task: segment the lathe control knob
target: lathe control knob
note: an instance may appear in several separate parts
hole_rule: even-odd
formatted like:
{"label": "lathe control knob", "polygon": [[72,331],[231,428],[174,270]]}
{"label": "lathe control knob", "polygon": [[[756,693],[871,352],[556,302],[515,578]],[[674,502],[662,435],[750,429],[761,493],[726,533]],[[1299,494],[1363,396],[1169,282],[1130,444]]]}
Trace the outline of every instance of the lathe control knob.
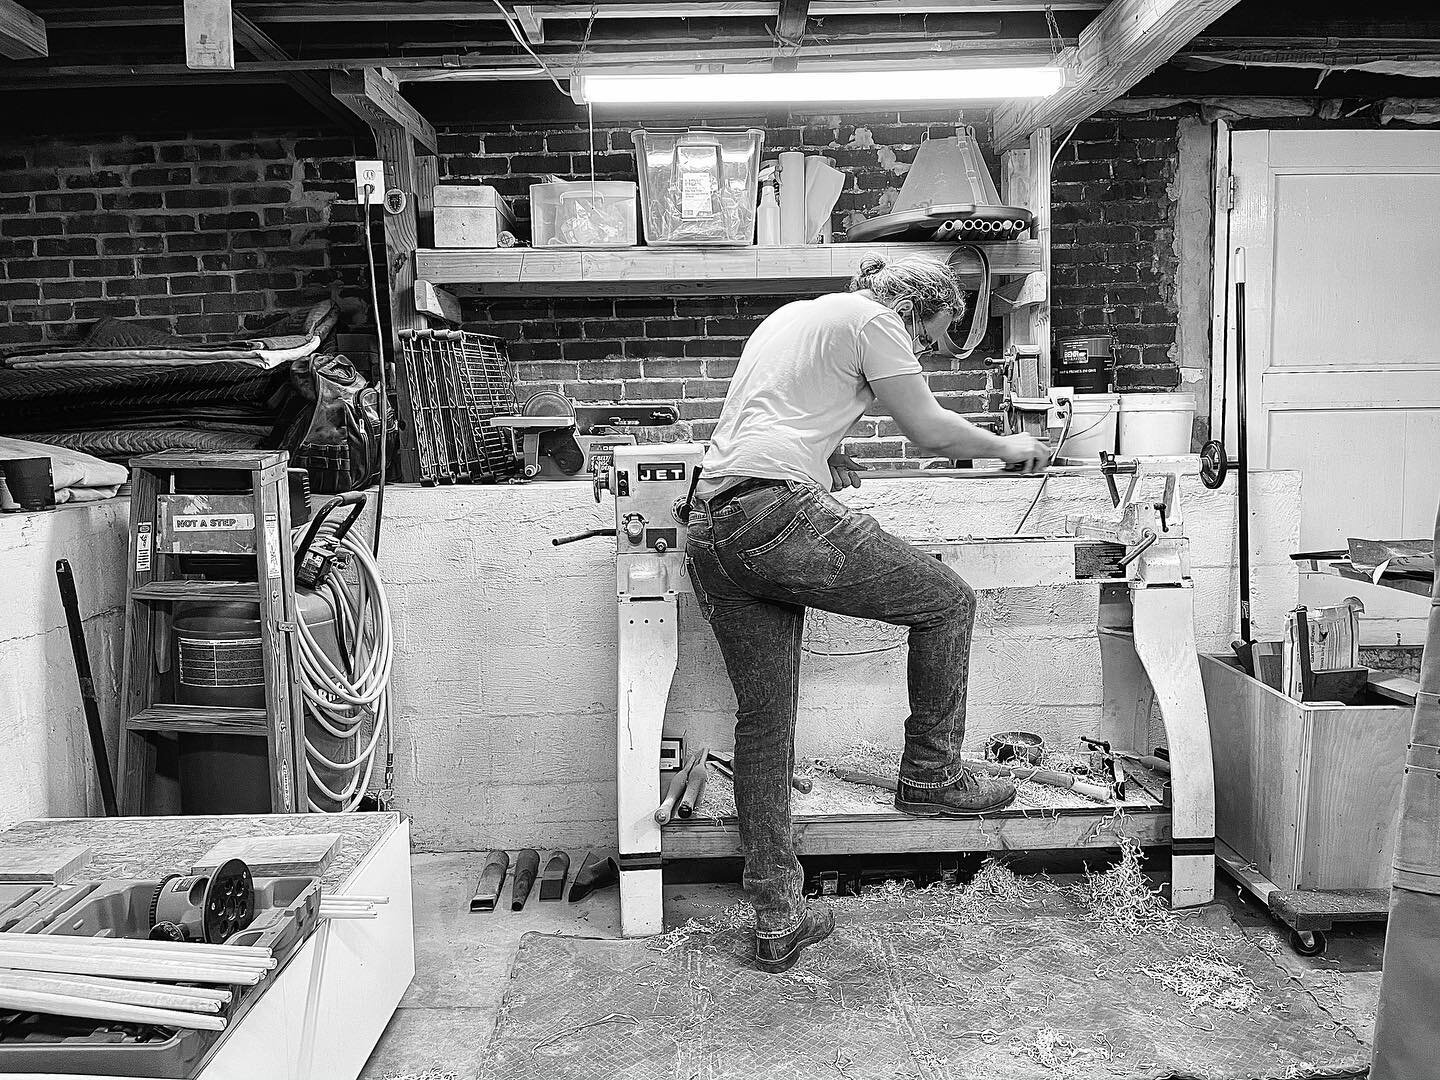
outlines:
{"label": "lathe control knob", "polygon": [[629,514],[624,521],[624,533],[631,543],[639,544],[642,540],[645,530],[645,520],[640,514]]}
{"label": "lathe control knob", "polygon": [[670,547],[664,538],[657,538],[654,542],[653,546],[655,551],[660,554],[664,554]]}

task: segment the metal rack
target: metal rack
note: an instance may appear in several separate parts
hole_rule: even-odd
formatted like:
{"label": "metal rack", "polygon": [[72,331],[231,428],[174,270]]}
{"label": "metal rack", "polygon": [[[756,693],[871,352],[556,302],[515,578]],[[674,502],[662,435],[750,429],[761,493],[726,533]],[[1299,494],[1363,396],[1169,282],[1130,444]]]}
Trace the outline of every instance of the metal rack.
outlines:
{"label": "metal rack", "polygon": [[403,418],[412,432],[419,463],[419,481],[425,484],[503,480],[517,472],[517,459],[511,435],[490,422],[495,416],[513,414],[516,410],[513,375],[502,339],[462,330],[401,330],[401,360],[409,393],[409,415]]}

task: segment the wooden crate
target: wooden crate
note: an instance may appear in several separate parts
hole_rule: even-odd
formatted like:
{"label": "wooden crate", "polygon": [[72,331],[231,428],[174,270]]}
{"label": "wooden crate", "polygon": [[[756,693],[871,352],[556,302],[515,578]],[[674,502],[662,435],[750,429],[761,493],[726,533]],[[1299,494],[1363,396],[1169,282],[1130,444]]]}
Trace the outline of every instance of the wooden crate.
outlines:
{"label": "wooden crate", "polygon": [[1233,657],[1202,656],[1201,665],[1212,734],[1216,781],[1216,835],[1281,889],[1385,888],[1389,887],[1400,804],[1398,779],[1402,774],[1412,722],[1412,708],[1374,694],[1369,703],[1355,706],[1301,704],[1242,672]]}

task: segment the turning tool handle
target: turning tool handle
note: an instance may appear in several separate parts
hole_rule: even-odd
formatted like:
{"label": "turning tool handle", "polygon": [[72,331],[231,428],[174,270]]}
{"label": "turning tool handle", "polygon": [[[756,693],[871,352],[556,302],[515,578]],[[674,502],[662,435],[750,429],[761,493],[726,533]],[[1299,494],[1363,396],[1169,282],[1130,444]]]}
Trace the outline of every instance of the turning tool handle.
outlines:
{"label": "turning tool handle", "polygon": [[470,911],[493,911],[496,906],[501,889],[510,866],[509,854],[501,849],[491,853],[479,879],[470,906]]}
{"label": "turning tool handle", "polygon": [[709,756],[709,750],[707,746],[701,750],[696,759],[696,764],[691,767],[686,783],[684,793],[677,808],[678,815],[682,818],[689,818],[701,800],[708,775],[708,769],[704,766]]}
{"label": "turning tool handle", "polygon": [[613,527],[608,528],[598,528],[587,530],[583,532],[559,537],[553,537],[551,541],[553,546],[560,546],[592,538],[609,536],[614,537],[618,535],[618,530]]}
{"label": "turning tool handle", "polygon": [[684,792],[689,773],[696,763],[697,758],[693,758],[673,775],[667,787],[665,798],[657,809],[654,816],[657,823],[663,826],[671,821],[674,811],[675,805]]}

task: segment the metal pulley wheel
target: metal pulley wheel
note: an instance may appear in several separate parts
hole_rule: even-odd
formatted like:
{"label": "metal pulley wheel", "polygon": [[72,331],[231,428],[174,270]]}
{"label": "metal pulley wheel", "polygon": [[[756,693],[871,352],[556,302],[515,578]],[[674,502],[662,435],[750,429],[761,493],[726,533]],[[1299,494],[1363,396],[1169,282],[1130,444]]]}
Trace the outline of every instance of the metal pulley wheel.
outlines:
{"label": "metal pulley wheel", "polygon": [[151,906],[152,938],[167,940],[186,940],[221,945],[232,935],[246,928],[254,918],[254,892],[251,871],[241,859],[231,859],[224,863],[211,875],[176,876],[163,881]]}
{"label": "metal pulley wheel", "polygon": [[1218,440],[1209,440],[1203,446],[1200,453],[1200,476],[1205,487],[1212,490],[1220,488],[1223,484],[1229,471],[1229,462],[1222,442]]}

